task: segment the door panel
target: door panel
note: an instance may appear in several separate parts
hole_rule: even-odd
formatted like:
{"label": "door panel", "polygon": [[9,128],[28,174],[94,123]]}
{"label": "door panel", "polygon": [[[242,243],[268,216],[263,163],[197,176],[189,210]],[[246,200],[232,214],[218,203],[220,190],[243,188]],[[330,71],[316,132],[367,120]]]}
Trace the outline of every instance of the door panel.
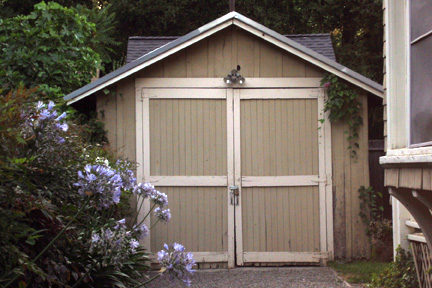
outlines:
{"label": "door panel", "polygon": [[241,154],[242,176],[280,176],[303,175],[318,175],[318,126],[317,99],[295,99],[285,100],[277,99],[275,100],[241,100]]}
{"label": "door panel", "polygon": [[[143,137],[148,137],[148,157],[144,159],[144,175],[146,180],[151,182],[158,190],[167,194],[172,218],[168,224],[160,223],[153,228],[150,234],[150,246],[152,252],[160,251],[165,243],[181,242],[189,252],[191,251],[198,262],[228,262],[229,245],[229,217],[233,219],[233,206],[229,207],[228,198],[228,147],[229,136],[227,124],[228,114],[232,114],[232,110],[227,109],[226,89],[143,89],[144,96],[143,111],[148,111],[148,115],[143,115]],[[149,226],[157,220],[152,215]],[[231,262],[234,263],[234,256],[232,251]]]}
{"label": "door panel", "polygon": [[[172,218],[170,222],[166,224],[160,223],[152,229],[151,238],[151,251],[160,251],[163,247],[163,243],[180,243],[187,247],[188,251],[201,252],[224,252],[228,251],[227,238],[227,210],[228,202],[227,198],[226,187],[156,187],[168,195],[169,203],[168,208],[171,210]],[[156,219],[152,219],[153,224]]]}
{"label": "door panel", "polygon": [[151,157],[150,170],[151,176],[161,175],[182,176],[227,176],[227,149],[226,100],[182,99],[160,99],[156,100],[150,99],[150,147]]}
{"label": "door panel", "polygon": [[321,219],[325,214],[320,215],[320,183],[326,175],[320,175],[318,111],[319,91],[303,91],[296,93],[289,89],[256,89],[252,90],[240,89],[235,95],[235,112],[237,120],[235,134],[236,149],[234,154],[241,155],[240,160],[236,162],[236,168],[236,182],[240,187],[240,203],[235,212],[236,221],[237,265],[243,265],[248,262],[297,262],[318,263],[322,248],[321,243],[321,225],[325,219]]}
{"label": "door panel", "polygon": [[266,187],[242,188],[242,200],[243,248],[245,252],[319,252],[319,203],[318,187]]}

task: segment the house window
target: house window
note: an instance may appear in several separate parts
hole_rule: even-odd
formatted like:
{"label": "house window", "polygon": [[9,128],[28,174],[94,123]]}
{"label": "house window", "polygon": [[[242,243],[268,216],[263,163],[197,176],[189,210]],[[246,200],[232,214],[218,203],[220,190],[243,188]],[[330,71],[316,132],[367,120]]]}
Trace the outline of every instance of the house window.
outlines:
{"label": "house window", "polygon": [[410,88],[410,139],[411,147],[415,147],[432,145],[432,0],[411,0],[409,12],[410,14],[410,44]]}

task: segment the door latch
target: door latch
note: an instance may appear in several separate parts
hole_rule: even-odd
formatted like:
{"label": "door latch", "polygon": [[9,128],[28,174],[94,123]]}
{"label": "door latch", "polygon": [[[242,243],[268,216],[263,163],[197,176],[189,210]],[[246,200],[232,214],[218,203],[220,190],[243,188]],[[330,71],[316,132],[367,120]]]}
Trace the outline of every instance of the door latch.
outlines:
{"label": "door latch", "polygon": [[233,205],[238,206],[239,204],[239,187],[237,186],[232,185],[228,188],[231,190],[230,195],[230,204]]}

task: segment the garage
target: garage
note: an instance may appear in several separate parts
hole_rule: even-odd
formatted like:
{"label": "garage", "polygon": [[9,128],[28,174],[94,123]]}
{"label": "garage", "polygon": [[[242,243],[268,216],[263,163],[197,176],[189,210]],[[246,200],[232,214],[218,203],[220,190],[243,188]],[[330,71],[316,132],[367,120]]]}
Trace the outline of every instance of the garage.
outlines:
{"label": "garage", "polygon": [[[362,92],[363,107],[367,107],[367,93],[382,97],[381,86],[290,38],[279,34],[237,13],[232,12],[182,37],[171,39],[157,48],[131,61],[125,66],[66,96],[69,104],[94,98],[105,123],[112,148],[125,157],[136,161],[138,179],[150,182],[167,195],[172,216],[170,223],[155,226],[144,244],[152,251],[159,251],[164,243],[180,242],[191,252],[202,267],[228,267],[257,265],[304,264],[320,264],[335,258],[367,257],[368,241],[358,214],[359,206],[357,191],[360,186],[369,184],[368,165],[367,123],[360,128],[357,158],[353,160],[347,148],[346,137],[347,123],[330,123],[324,110],[326,94],[321,82],[324,73],[332,73],[358,87]],[[101,93],[103,89],[111,89],[115,94]],[[367,119],[367,108],[360,113]],[[308,41],[317,36],[302,36]],[[316,39],[313,45],[321,44]]]}

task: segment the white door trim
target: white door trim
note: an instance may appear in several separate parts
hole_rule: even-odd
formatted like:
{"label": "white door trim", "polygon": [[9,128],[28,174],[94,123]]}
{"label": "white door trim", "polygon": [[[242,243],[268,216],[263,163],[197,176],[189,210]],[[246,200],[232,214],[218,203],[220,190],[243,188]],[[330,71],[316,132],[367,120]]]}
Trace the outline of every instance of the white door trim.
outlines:
{"label": "white door trim", "polygon": [[242,223],[242,202],[241,198],[242,192],[242,183],[241,160],[241,144],[240,107],[240,90],[235,88],[233,93],[234,99],[234,151],[235,159],[234,163],[235,169],[235,185],[238,186],[239,193],[237,206],[235,206],[235,212],[236,246],[237,266],[244,266],[243,242]]}
{"label": "white door trim", "polygon": [[227,167],[228,177],[227,194],[228,192],[227,199],[228,215],[227,219],[228,223],[228,268],[235,268],[235,225],[234,221],[235,217],[235,206],[231,205],[231,190],[228,188],[235,185],[234,152],[234,110],[233,89],[226,89],[227,103],[226,101],[227,113]]}
{"label": "white door trim", "polygon": [[[150,163],[149,159],[150,155],[150,143],[149,138],[150,132],[149,113],[149,99],[144,98],[142,94],[142,88],[136,88],[136,163],[138,163],[137,168],[137,182],[146,182],[150,173]],[[146,211],[150,211],[150,203],[149,199],[143,199],[143,208],[138,216],[138,223],[146,216]],[[150,230],[147,237],[145,237],[142,243],[147,250],[151,253],[151,234]],[[150,218],[149,216],[143,223],[149,228],[151,227]],[[138,205],[142,204],[137,201]]]}
{"label": "white door trim", "polygon": [[292,186],[317,186],[326,180],[320,180],[319,175],[309,175],[305,176],[242,176],[242,187],[261,187]]}
{"label": "white door trim", "polygon": [[256,88],[260,89],[271,88],[287,88],[291,89],[300,88],[321,88],[321,83],[320,85],[321,78],[316,77],[312,78],[301,77],[295,78],[282,77],[280,78],[246,78],[245,84],[231,84],[229,85],[225,83],[222,78],[135,78],[135,86],[138,88],[186,88],[197,89],[201,88],[205,89],[224,88]]}

